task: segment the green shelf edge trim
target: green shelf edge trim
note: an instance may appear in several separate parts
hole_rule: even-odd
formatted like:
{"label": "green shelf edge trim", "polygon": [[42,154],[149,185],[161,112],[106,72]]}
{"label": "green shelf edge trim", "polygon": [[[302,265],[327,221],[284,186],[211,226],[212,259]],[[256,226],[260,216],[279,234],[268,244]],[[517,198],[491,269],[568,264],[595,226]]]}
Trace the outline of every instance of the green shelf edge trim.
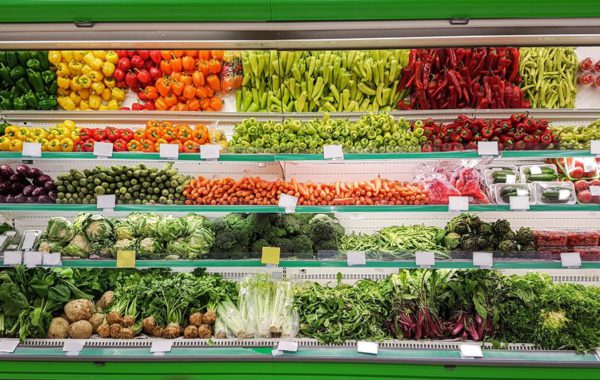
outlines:
{"label": "green shelf edge trim", "polygon": [[[208,205],[140,205],[122,204],[116,206],[113,211],[118,212],[203,212],[207,213],[218,212],[249,213],[284,213],[284,209],[277,206],[227,205],[212,206]],[[450,212],[447,205],[418,205],[410,206],[297,206],[296,213],[326,213],[331,212],[354,213],[385,212]],[[103,211],[97,209],[95,205],[75,204],[28,204],[24,203],[16,204],[2,203],[0,207],[0,211],[19,211],[28,212],[49,211],[60,212]],[[589,211],[600,212],[600,204],[572,204],[570,205],[530,205],[530,212],[544,212],[561,211],[566,212]],[[509,205],[469,205],[469,212],[487,212],[510,211]]]}
{"label": "green shelf edge trim", "polygon": [[[136,268],[178,268],[201,267],[267,267],[258,260],[140,260],[136,260]],[[414,269],[418,268],[414,261],[367,261],[366,265],[349,267],[344,260],[282,260],[278,266],[282,268],[383,268]],[[498,261],[494,262],[493,269],[563,269],[561,262],[555,261]],[[61,266],[75,268],[116,268],[116,260],[64,260]],[[432,268],[437,269],[480,269],[474,266],[471,261],[442,261],[438,260]],[[583,262],[580,269],[600,269],[600,262]]]}
{"label": "green shelf edge trim", "polygon": [[[350,153],[344,154],[344,160],[350,161],[363,160],[408,160],[421,159],[425,160],[448,159],[483,158],[475,151],[454,151],[450,152],[431,152],[425,153],[421,152],[377,153]],[[271,162],[294,161],[322,161],[329,162],[333,160],[325,160],[322,154],[277,154],[266,153],[262,154],[222,154],[217,161],[228,162]],[[526,151],[501,151],[501,157],[508,158],[558,158],[581,157],[592,157],[591,151],[577,150],[554,150]],[[90,152],[43,152],[40,158],[22,156],[21,152],[0,152],[0,159],[36,160],[43,159],[62,159],[66,160],[87,159],[99,159]],[[112,157],[107,159],[122,160],[185,161],[207,161],[201,159],[199,153],[186,153],[180,154],[178,160],[174,160],[160,157],[159,153],[118,152],[114,152]]]}

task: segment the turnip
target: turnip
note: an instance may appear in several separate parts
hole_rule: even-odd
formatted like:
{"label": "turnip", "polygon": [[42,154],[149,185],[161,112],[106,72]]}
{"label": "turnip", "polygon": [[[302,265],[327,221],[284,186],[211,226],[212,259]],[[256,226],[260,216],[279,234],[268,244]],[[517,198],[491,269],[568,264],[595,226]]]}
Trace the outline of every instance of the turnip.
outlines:
{"label": "turnip", "polygon": [[204,324],[199,327],[198,328],[198,337],[203,339],[207,339],[211,338],[212,334],[212,330],[210,326],[206,324]]}
{"label": "turnip", "polygon": [[181,334],[181,330],[180,326],[176,323],[169,323],[165,329],[163,331],[162,337],[168,339],[174,339],[180,336]]}
{"label": "turnip", "polygon": [[190,339],[198,338],[198,328],[194,325],[188,325],[184,330],[184,337]]}
{"label": "turnip", "polygon": [[93,305],[91,301],[86,299],[79,299],[68,302],[64,307],[64,311],[67,318],[70,322],[75,322],[83,320],[87,320],[91,318],[93,314]]}
{"label": "turnip", "polygon": [[131,316],[132,315],[127,315],[122,318],[122,323],[123,327],[130,327],[135,324],[135,317]]}
{"label": "turnip", "polygon": [[121,329],[123,328],[120,324],[116,323],[110,325],[110,334],[111,338],[117,339],[119,337]]}
{"label": "turnip", "polygon": [[96,306],[100,311],[105,309],[111,306],[114,300],[114,292],[112,291],[106,291],[97,302]]}
{"label": "turnip", "polygon": [[153,334],[154,329],[157,327],[156,321],[154,317],[150,316],[145,318],[142,321],[142,326],[144,333],[148,334],[149,335]]}
{"label": "turnip", "polygon": [[194,326],[198,327],[203,324],[203,314],[199,312],[194,312],[196,313],[191,314],[189,318],[189,321],[190,325],[194,325]]}
{"label": "turnip", "polygon": [[120,312],[116,310],[111,310],[106,316],[107,321],[109,325],[118,324],[120,325],[122,322],[122,317]]}
{"label": "turnip", "polygon": [[111,335],[110,329],[110,325],[104,319],[104,321],[97,329],[97,333],[103,338],[109,338]]}
{"label": "turnip", "polygon": [[59,339],[64,339],[68,337],[69,333],[69,322],[65,319],[61,317],[56,317],[58,318],[53,318],[49,327],[48,334],[48,338]]}
{"label": "turnip", "polygon": [[156,326],[152,331],[152,335],[156,337],[161,337],[163,336],[164,328],[160,326]]}
{"label": "turnip", "polygon": [[217,316],[215,312],[211,310],[208,310],[203,316],[202,320],[204,324],[211,325],[216,321]]}
{"label": "turnip", "polygon": [[92,333],[92,327],[91,323],[86,320],[81,320],[71,324],[69,327],[69,336],[74,339],[87,339],[91,337]]}
{"label": "turnip", "polygon": [[90,319],[88,320],[92,326],[93,332],[96,333],[98,329],[99,326],[104,323],[105,318],[104,314],[100,313],[94,313]]}

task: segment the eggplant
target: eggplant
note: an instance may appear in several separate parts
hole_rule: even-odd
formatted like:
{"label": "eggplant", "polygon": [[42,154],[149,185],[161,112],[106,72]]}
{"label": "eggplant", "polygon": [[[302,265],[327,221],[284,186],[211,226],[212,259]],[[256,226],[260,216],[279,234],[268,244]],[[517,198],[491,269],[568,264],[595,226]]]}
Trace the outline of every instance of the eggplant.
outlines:
{"label": "eggplant", "polygon": [[32,191],[31,195],[34,196],[38,196],[45,195],[46,193],[46,189],[45,191],[44,187],[37,187]]}
{"label": "eggplant", "polygon": [[25,203],[27,199],[27,197],[22,194],[19,194],[14,197],[14,202],[17,203]]}
{"label": "eggplant", "polygon": [[18,182],[11,184],[11,191],[13,195],[21,194],[25,186],[24,184]]}
{"label": "eggplant", "polygon": [[38,197],[38,202],[41,203],[54,203],[49,196],[45,195],[42,195]]}
{"label": "eggplant", "polygon": [[14,198],[14,196],[10,195],[6,196],[6,200],[5,198],[6,203],[15,203]]}
{"label": "eggplant", "polygon": [[50,199],[54,202],[56,201],[57,197],[57,192],[56,190],[52,190],[48,192],[48,195]]}
{"label": "eggplant", "polygon": [[4,195],[0,195],[0,203],[6,203],[6,197]]}
{"label": "eggplant", "polygon": [[53,181],[51,177],[47,175],[41,175],[36,178],[33,179],[33,183],[37,186],[44,186],[45,183],[49,181]]}
{"label": "eggplant", "polygon": [[23,195],[27,196],[31,195],[33,191],[35,188],[36,187],[32,185],[28,185],[23,188],[22,193]]}
{"label": "eggplant", "polygon": [[28,196],[26,202],[29,203],[38,203],[38,199],[39,199],[38,197],[30,196]]}
{"label": "eggplant", "polygon": [[44,174],[43,173],[40,169],[32,167],[30,169],[29,167],[29,172],[27,175],[27,177],[32,179],[36,179],[40,176]]}
{"label": "eggplant", "polygon": [[14,173],[13,169],[10,166],[6,165],[1,165],[0,168],[0,175],[4,178],[10,178]]}
{"label": "eggplant", "polygon": [[9,182],[14,183],[20,183],[24,185],[29,185],[30,183],[28,179],[18,174],[14,174],[9,177]]}
{"label": "eggplant", "polygon": [[25,177],[28,177],[30,172],[30,167],[26,165],[22,164],[17,166],[16,171],[19,174]]}
{"label": "eggplant", "polygon": [[55,189],[55,186],[53,181],[46,181],[43,186],[45,190],[46,189],[48,191]]}
{"label": "eggplant", "polygon": [[12,188],[9,182],[3,182],[1,183],[0,184],[0,194],[5,195],[6,195],[11,192]]}

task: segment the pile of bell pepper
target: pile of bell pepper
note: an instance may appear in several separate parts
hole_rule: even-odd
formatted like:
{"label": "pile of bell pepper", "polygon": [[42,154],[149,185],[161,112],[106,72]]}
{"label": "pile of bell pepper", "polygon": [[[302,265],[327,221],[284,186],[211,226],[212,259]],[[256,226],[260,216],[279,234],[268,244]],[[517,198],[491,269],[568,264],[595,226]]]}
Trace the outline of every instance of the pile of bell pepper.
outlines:
{"label": "pile of bell pepper", "polygon": [[42,151],[59,152],[72,152],[75,146],[79,141],[79,130],[74,122],[70,120],[65,121],[49,128],[36,128],[24,127],[9,125],[4,130],[4,134],[0,139],[0,151],[14,151],[18,152],[22,151],[23,142],[33,142],[41,144]]}
{"label": "pile of bell pepper", "polygon": [[521,79],[519,72],[520,53],[518,48],[507,48],[456,48],[434,49],[414,49],[410,52],[408,65],[403,68],[402,76],[397,88],[399,92],[408,90],[411,94],[408,103],[403,99],[396,105],[400,109],[452,109],[469,108],[486,109],[529,108],[530,105],[519,86]]}
{"label": "pile of bell pepper", "polygon": [[50,68],[47,51],[0,51],[0,109],[5,110],[48,110],[55,109],[57,105],[56,97],[57,87],[56,75]]}

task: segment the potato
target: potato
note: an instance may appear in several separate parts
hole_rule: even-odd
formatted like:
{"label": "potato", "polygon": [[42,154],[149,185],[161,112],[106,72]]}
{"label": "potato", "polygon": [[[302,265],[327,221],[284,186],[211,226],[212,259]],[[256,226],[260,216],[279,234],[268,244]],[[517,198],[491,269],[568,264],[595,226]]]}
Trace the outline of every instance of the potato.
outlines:
{"label": "potato", "polygon": [[92,327],[91,323],[86,320],[81,320],[71,324],[69,327],[69,336],[74,339],[87,339],[91,337],[92,333]]}
{"label": "potato", "polygon": [[57,339],[66,339],[69,335],[69,322],[65,319],[61,317],[57,317],[52,319],[48,332],[48,338]]}
{"label": "potato", "polygon": [[77,299],[79,300],[74,300],[67,303],[64,308],[64,311],[67,318],[71,323],[84,320],[88,320],[92,317],[93,313],[93,305],[91,301],[86,299]]}
{"label": "potato", "polygon": [[105,318],[104,314],[100,313],[94,313],[90,319],[88,320],[92,326],[93,330],[93,333],[96,333],[99,326],[104,322]]}

